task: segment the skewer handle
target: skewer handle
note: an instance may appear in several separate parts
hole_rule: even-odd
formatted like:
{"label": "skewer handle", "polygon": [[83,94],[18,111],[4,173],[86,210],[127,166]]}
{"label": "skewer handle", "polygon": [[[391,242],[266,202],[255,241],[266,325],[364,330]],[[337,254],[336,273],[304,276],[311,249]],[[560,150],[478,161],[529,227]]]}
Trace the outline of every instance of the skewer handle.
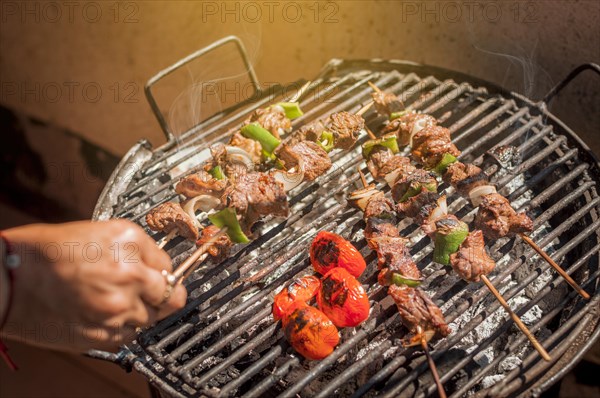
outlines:
{"label": "skewer handle", "polygon": [[365,125],[365,129],[369,137],[374,140],[375,139],[377,139],[376,135],[366,126]]}
{"label": "skewer handle", "polygon": [[382,91],[382,90],[370,81],[368,81],[369,86],[375,91],[378,93],[381,93]]}
{"label": "skewer handle", "polygon": [[426,355],[428,361],[429,367],[432,373],[434,380],[435,381],[440,398],[447,398],[443,385],[441,382],[435,363],[429,351],[427,340],[425,334],[419,325],[418,329],[421,345]]}
{"label": "skewer handle", "polygon": [[358,111],[357,111],[355,115],[360,116],[361,116],[368,110],[373,106],[374,102],[372,101],[371,101],[364,106]]}
{"label": "skewer handle", "polygon": [[488,276],[482,275],[481,279],[495,297],[499,301],[502,306],[509,314],[513,320],[519,328],[525,335],[529,340],[544,360],[549,362],[551,361],[551,357],[540,343],[527,327],[516,314],[512,310],[502,296],[487,277]]}
{"label": "skewer handle", "polygon": [[192,265],[194,265],[198,259],[200,259],[217,240],[223,235],[227,232],[227,227],[223,227],[209,240],[196,249],[192,255],[188,258],[169,276],[168,281],[171,280],[175,283],[183,279],[184,275],[190,275],[187,271],[191,269]]}
{"label": "skewer handle", "polygon": [[175,237],[176,233],[176,230],[172,230],[172,231],[168,233],[158,245],[159,250],[160,249],[163,249],[166,244]]}
{"label": "skewer handle", "polygon": [[520,234],[521,239],[525,241],[528,244],[557,271],[574,290],[584,298],[589,301],[590,295],[574,281],[566,271],[561,267],[541,248],[528,236],[524,234]]}
{"label": "skewer handle", "polygon": [[312,81],[308,81],[287,101],[292,102],[298,102],[299,100],[304,94],[310,85],[311,85]]}

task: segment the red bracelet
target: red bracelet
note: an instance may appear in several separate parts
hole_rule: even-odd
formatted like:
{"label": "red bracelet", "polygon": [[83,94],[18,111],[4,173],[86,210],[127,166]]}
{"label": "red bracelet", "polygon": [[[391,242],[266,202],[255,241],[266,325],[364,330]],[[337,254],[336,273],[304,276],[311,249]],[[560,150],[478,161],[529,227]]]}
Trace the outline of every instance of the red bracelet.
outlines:
{"label": "red bracelet", "polygon": [[[0,253],[4,257],[3,262],[8,276],[9,286],[9,292],[6,310],[0,322],[0,330],[3,328],[9,316],[12,305],[14,295],[15,277],[15,270],[20,264],[20,257],[15,253],[11,244],[3,233],[0,231],[0,237],[4,242],[6,250],[5,253]],[[17,370],[18,368],[8,353],[8,349],[0,337],[0,354],[8,366],[12,370]]]}

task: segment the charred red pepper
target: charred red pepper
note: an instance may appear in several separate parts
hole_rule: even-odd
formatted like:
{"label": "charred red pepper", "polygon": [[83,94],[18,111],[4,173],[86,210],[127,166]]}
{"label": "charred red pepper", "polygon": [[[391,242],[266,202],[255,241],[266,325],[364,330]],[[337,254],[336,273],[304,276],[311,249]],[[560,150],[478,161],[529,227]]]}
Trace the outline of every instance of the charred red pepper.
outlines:
{"label": "charred red pepper", "polygon": [[370,305],[366,292],[358,280],[343,268],[334,268],[324,275],[321,282],[321,287],[317,294],[317,303],[320,310],[338,327],[353,327],[357,326],[368,318],[370,310]]}
{"label": "charred red pepper", "polygon": [[327,357],[339,343],[339,334],[337,328],[325,314],[316,308],[305,304],[294,310],[289,316],[283,318],[282,322],[284,335],[295,350],[307,359],[318,360]]}
{"label": "charred red pepper", "polygon": [[355,277],[359,277],[364,271],[366,267],[365,260],[357,249],[348,241],[336,234],[321,230],[313,241],[310,248],[310,256],[311,262],[316,271],[321,274],[325,274],[333,268],[340,267],[346,270]]}
{"label": "charred red pepper", "polygon": [[304,277],[295,279],[291,283],[275,296],[272,310],[275,321],[281,319],[291,314],[297,306],[293,305],[297,302],[300,302],[306,304],[315,296],[321,284],[320,280],[314,276],[306,276]]}

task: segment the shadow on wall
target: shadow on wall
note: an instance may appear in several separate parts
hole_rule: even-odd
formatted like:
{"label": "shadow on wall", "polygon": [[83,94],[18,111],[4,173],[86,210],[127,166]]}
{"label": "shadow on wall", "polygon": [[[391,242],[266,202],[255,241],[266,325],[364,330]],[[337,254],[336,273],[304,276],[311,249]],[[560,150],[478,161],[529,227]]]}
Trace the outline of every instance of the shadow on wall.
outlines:
{"label": "shadow on wall", "polygon": [[[0,123],[2,127],[4,144],[0,147],[0,161],[2,165],[0,172],[0,201],[6,206],[17,209],[32,219],[48,222],[62,222],[90,218],[97,199],[106,181],[118,163],[118,159],[104,150],[69,132],[14,112],[4,107],[0,107]],[[7,214],[3,214],[3,219],[13,219]],[[4,229],[12,225],[3,225]]]}

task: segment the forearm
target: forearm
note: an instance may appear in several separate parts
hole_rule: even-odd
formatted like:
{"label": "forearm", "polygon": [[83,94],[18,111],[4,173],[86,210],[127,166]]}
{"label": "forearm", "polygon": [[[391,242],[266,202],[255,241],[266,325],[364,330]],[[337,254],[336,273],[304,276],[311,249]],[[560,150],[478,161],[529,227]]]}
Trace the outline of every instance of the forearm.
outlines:
{"label": "forearm", "polygon": [[4,319],[6,315],[8,308],[8,304],[10,292],[10,284],[8,274],[6,267],[5,261],[6,246],[3,239],[0,239],[0,320]]}

